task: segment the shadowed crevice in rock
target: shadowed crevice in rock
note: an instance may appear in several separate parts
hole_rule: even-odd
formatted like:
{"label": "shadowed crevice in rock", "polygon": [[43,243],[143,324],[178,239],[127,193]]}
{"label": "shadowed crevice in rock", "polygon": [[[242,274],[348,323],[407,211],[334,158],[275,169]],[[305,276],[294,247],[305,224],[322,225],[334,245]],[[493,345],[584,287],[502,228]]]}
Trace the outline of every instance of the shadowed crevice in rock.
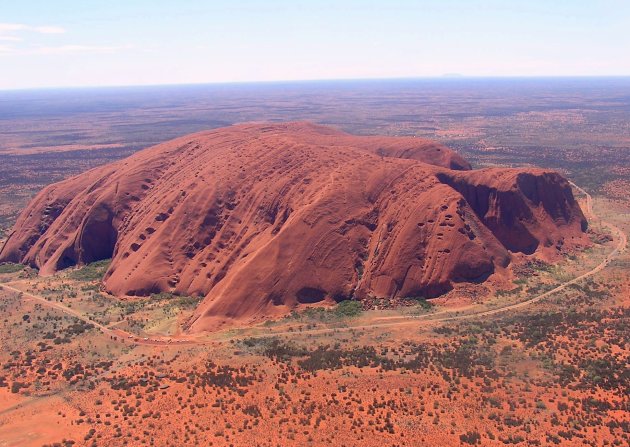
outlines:
{"label": "shadowed crevice in rock", "polygon": [[[547,246],[552,245],[551,241],[544,233],[543,228],[532,210],[542,206],[549,221],[555,226],[568,226],[575,222],[579,223],[581,231],[585,231],[585,219],[574,198],[568,182],[557,173],[539,170],[535,172],[516,172],[512,170],[483,170],[466,174],[442,172],[436,175],[439,180],[460,192],[479,218],[492,232],[499,241],[510,251],[531,254],[535,253],[541,243]],[[484,172],[497,175],[487,177],[495,181],[489,182],[479,174]]]}
{"label": "shadowed crevice in rock", "polygon": [[113,225],[113,220],[114,216],[112,211],[106,204],[100,204],[92,210],[83,227],[78,245],[81,251],[80,259],[81,263],[88,263],[111,258],[113,254],[117,238],[117,232]]}
{"label": "shadowed crevice in rock", "polygon": [[305,304],[310,304],[320,302],[324,300],[326,296],[326,291],[315,288],[309,287],[304,287],[296,292],[296,296],[298,303]]}

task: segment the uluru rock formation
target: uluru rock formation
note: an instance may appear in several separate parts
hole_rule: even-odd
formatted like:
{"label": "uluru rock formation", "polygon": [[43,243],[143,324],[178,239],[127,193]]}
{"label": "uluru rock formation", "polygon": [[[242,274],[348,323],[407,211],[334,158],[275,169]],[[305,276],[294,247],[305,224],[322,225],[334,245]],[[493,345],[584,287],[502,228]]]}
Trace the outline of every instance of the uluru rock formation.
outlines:
{"label": "uluru rock formation", "polygon": [[587,223],[565,179],[555,172],[538,169],[471,169],[469,163],[450,149],[430,141],[408,137],[353,136],[328,127],[304,123],[281,124],[244,124],[190,135],[143,150],[130,157],[44,188],[22,213],[0,255],[0,260],[30,264],[46,275],[60,269],[112,257],[112,262],[104,278],[104,288],[115,295],[144,295],[164,291],[205,297],[191,322],[192,332],[213,328],[230,319],[249,321],[265,316],[280,315],[300,304],[337,301],[354,297],[434,297],[451,289],[457,282],[480,282],[509,265],[514,253],[544,253],[583,243]]}

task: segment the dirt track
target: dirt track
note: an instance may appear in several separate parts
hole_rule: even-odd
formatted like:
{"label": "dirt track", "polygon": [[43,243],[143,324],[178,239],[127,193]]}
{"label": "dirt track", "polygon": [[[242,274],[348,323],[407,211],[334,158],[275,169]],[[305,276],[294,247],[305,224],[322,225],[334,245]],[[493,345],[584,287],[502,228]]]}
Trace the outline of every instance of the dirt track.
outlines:
{"label": "dirt track", "polygon": [[104,334],[109,336],[118,341],[125,342],[127,340],[133,344],[152,345],[161,345],[191,343],[193,342],[189,340],[174,339],[170,337],[153,337],[145,339],[120,329],[114,329],[103,325],[91,319],[79,312],[58,302],[50,301],[43,297],[26,292],[6,284],[0,284],[0,289],[2,289],[20,294],[24,298],[31,299],[40,303],[48,307],[53,308],[72,316],[80,320],[93,325]]}
{"label": "dirt track", "polygon": [[[432,322],[444,322],[490,316],[500,313],[522,308],[540,301],[603,270],[610,262],[614,258],[627,247],[627,236],[623,231],[611,223],[601,220],[602,225],[606,226],[614,233],[618,243],[602,262],[591,270],[548,291],[524,301],[498,308],[469,314],[447,316],[440,318],[431,318],[438,315],[447,314],[452,314],[453,310],[444,310],[434,313],[411,317],[401,317],[402,321],[336,328],[325,328],[300,331],[300,335],[309,334],[318,334],[377,328],[418,324],[421,319]],[[0,284],[0,288],[13,292],[18,293],[23,297],[34,300],[44,305],[61,311],[92,325],[114,340],[126,343],[152,346],[215,343],[219,340],[201,340],[193,338],[165,337],[151,337],[143,338],[125,331],[105,326],[62,304],[50,301],[40,296],[17,289],[7,284]],[[586,196],[586,215],[590,218],[596,217],[593,211],[591,195],[572,182],[571,185]],[[248,335],[254,338],[264,338],[296,334],[296,332],[283,331]]]}

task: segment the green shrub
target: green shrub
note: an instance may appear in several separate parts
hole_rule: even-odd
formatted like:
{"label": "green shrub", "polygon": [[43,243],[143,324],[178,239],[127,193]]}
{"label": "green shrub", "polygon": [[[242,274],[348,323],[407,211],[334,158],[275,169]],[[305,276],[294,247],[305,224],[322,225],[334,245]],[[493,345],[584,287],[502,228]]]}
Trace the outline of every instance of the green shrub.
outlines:
{"label": "green shrub", "polygon": [[460,435],[460,441],[467,444],[471,445],[475,445],[479,443],[480,443],[481,437],[479,433],[474,431],[468,431],[467,433],[463,434]]}
{"label": "green shrub", "polygon": [[433,305],[429,302],[428,302],[426,298],[422,296],[414,296],[412,297],[407,297],[406,300],[408,300],[416,302],[418,306],[422,308],[423,310],[427,310],[431,309]]}
{"label": "green shrub", "polygon": [[20,271],[25,268],[25,266],[21,264],[9,263],[4,263],[0,264],[0,274],[5,273],[14,273]]}
{"label": "green shrub", "polygon": [[168,303],[171,305],[177,307],[181,309],[192,309],[196,308],[203,299],[203,297],[193,296],[177,296]]}
{"label": "green shrub", "polygon": [[335,308],[334,311],[337,316],[342,317],[354,317],[360,315],[362,312],[362,306],[360,302],[351,300],[341,301]]}
{"label": "green shrub", "polygon": [[102,260],[91,263],[71,272],[68,276],[72,279],[80,281],[96,281],[102,279],[109,266],[111,259],[105,259],[107,260]]}

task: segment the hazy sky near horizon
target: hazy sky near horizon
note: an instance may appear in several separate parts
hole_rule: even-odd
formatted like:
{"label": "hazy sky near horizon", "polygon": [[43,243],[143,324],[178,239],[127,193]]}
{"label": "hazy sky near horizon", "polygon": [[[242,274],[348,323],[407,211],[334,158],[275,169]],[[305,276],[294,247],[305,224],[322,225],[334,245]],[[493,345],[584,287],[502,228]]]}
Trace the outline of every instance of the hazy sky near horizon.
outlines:
{"label": "hazy sky near horizon", "polygon": [[630,0],[336,0],[242,0],[107,0],[0,0],[0,89],[45,87],[132,85],[320,79],[423,77],[456,73],[466,76],[586,76],[630,75]]}

